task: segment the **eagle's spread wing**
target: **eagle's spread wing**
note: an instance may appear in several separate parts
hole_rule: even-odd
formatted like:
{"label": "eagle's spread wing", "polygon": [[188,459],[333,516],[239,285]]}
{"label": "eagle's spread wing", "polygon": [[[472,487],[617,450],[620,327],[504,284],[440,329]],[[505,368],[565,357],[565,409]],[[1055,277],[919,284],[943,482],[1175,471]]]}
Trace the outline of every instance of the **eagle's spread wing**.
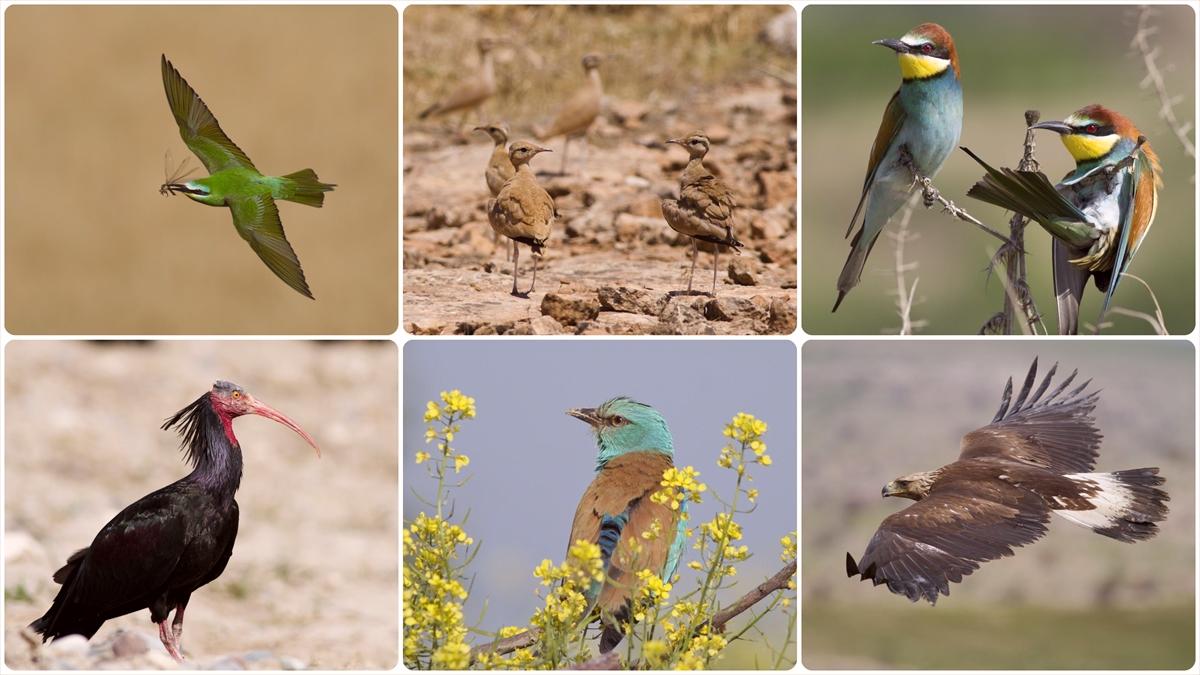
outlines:
{"label": "eagle's spread wing", "polygon": [[983,562],[1013,554],[1011,549],[1035,541],[1045,533],[1049,512],[1036,495],[1001,481],[948,480],[944,479],[925,498],[883,520],[858,563],[847,553],[847,576],[859,574],[863,580],[871,579],[875,585],[886,584],[891,591],[915,601],[923,598],[934,604],[939,594],[949,595],[949,585],[972,573]]}
{"label": "eagle's spread wing", "polygon": [[1035,358],[1016,401],[1012,402],[1012,379],[1008,380],[999,410],[991,424],[969,433],[962,439],[960,459],[998,458],[1015,461],[1061,473],[1088,472],[1093,468],[1102,437],[1091,414],[1100,395],[1095,391],[1084,393],[1091,380],[1064,394],[1076,375],[1075,370],[1049,394],[1045,396],[1058,365],[1052,367],[1036,390],[1030,393],[1036,380],[1037,362]]}

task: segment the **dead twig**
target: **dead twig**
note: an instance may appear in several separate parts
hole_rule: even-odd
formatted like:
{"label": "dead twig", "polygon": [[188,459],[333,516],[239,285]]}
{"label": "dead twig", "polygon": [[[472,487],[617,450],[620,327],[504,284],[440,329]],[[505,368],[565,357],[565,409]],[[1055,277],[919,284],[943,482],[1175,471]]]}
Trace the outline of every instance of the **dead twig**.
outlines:
{"label": "dead twig", "polygon": [[1149,25],[1149,21],[1154,11],[1151,6],[1142,6],[1139,10],[1137,30],[1131,43],[1131,48],[1136,50],[1141,57],[1147,74],[1141,83],[1142,88],[1153,88],[1160,102],[1159,116],[1167,123],[1189,157],[1195,157],[1195,146],[1189,135],[1192,130],[1192,122],[1181,122],[1175,114],[1175,106],[1183,101],[1183,96],[1173,96],[1168,92],[1164,78],[1157,62],[1161,49],[1150,44],[1149,38],[1158,32],[1158,27]]}
{"label": "dead twig", "polygon": [[894,254],[896,283],[897,311],[901,321],[898,335],[912,335],[915,329],[925,327],[927,320],[912,321],[911,313],[916,297],[915,291],[920,277],[915,278],[910,287],[906,280],[906,273],[917,270],[919,265],[918,261],[904,262],[904,249],[907,242],[917,239],[919,235],[909,229],[912,212],[917,197],[915,193],[907,202],[896,231],[886,233],[895,243]]}
{"label": "dead twig", "polygon": [[[1041,322],[1040,316],[1028,287],[1024,239],[1025,228],[1028,222],[1022,215],[1014,213],[1009,222],[1010,232],[1008,242],[1000,247],[989,263],[988,274],[992,273],[997,265],[1003,264],[1005,271],[1004,283],[1005,297],[1003,309],[987,320],[980,329],[979,334],[995,334],[1012,335],[1018,309],[1022,316],[1022,333],[1027,334],[1036,333],[1035,325]],[[1041,118],[1038,110],[1029,110],[1024,113],[1026,131],[1021,160],[1018,165],[1019,171],[1040,171],[1040,166],[1035,157],[1036,144],[1032,126]]]}
{"label": "dead twig", "polygon": [[901,145],[898,162],[909,170],[913,178],[913,186],[920,185],[923,204],[927,209],[932,208],[935,203],[940,204],[944,212],[955,218],[975,225],[982,230],[1004,242],[1009,243],[1008,238],[992,229],[963,209],[941,195],[940,191],[933,185],[932,179],[922,174],[917,168],[907,145]]}

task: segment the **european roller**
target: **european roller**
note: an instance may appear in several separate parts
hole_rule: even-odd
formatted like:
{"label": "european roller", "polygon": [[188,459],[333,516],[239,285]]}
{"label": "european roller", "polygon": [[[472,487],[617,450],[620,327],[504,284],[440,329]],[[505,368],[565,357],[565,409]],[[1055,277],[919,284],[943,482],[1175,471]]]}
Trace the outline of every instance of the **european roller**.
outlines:
{"label": "european roller", "polygon": [[[603,627],[600,642],[601,653],[611,651],[623,638],[622,623],[629,620],[631,592],[637,584],[636,573],[644,569],[660,571],[663,581],[669,581],[677,568],[684,544],[687,502],[681,503],[679,512],[650,500],[651,495],[658,490],[665,471],[674,466],[672,435],[662,415],[652,407],[625,397],[617,397],[596,408],[571,409],[566,413],[588,423],[595,433],[598,450],[595,477],[582,496],[574,517],[567,548],[580,539],[600,546],[606,577],[603,583],[597,582],[585,593],[591,607],[598,608]],[[641,534],[652,531],[659,534],[648,539]]]}

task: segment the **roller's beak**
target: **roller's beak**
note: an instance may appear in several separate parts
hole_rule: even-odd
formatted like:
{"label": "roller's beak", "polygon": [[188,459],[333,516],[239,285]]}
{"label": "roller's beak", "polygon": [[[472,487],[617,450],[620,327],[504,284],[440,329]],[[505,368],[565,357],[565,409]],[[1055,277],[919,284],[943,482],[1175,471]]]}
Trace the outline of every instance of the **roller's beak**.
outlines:
{"label": "roller's beak", "polygon": [[275,421],[289,428],[300,436],[311,446],[316,450],[317,457],[321,456],[319,448],[313,438],[296,423],[286,416],[267,405],[253,398],[248,394],[244,394],[244,403],[248,413],[258,415]]}
{"label": "roller's beak", "polygon": [[683,139],[671,138],[673,139],[667,139],[664,143],[671,144],[685,145],[685,140]]}
{"label": "roller's beak", "polygon": [[486,132],[488,131],[488,127],[484,126],[476,126],[472,128],[475,131],[482,131]]}
{"label": "roller's beak", "polygon": [[596,413],[598,412],[593,408],[578,408],[565,411],[569,415],[585,422],[595,428],[599,426],[601,422],[601,418]]}
{"label": "roller's beak", "polygon": [[1038,123],[1031,126],[1032,129],[1044,129],[1053,131],[1061,135],[1065,135],[1073,133],[1073,129],[1068,125],[1060,121],[1048,121]]}
{"label": "roller's beak", "polygon": [[911,50],[910,46],[898,39],[882,39],[871,42],[873,43],[871,44],[884,46],[898,53],[903,54],[909,53]]}

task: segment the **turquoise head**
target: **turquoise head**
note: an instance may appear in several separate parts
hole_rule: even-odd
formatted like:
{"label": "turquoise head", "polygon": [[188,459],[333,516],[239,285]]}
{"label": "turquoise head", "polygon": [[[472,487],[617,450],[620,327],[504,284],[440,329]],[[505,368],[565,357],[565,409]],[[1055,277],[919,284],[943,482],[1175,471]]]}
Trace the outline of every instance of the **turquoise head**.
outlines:
{"label": "turquoise head", "polygon": [[630,452],[657,452],[673,458],[673,445],[671,433],[662,415],[652,407],[625,397],[616,397],[595,408],[579,408],[568,410],[567,414],[588,423],[596,435],[598,451],[596,470],[600,470],[612,459]]}

